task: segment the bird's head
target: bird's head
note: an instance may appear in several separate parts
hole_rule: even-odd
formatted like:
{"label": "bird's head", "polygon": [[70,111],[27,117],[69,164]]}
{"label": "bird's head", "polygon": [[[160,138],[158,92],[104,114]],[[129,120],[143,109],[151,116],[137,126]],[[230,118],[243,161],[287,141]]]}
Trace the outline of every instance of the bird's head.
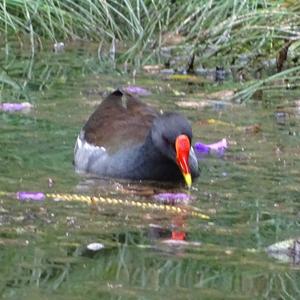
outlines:
{"label": "bird's head", "polygon": [[189,163],[189,159],[191,147],[192,133],[192,129],[190,123],[182,115],[175,113],[165,113],[155,119],[151,131],[152,139],[156,147],[162,154],[166,156],[177,164],[180,171],[181,172],[186,183],[189,188],[191,187],[192,181],[191,173]]}

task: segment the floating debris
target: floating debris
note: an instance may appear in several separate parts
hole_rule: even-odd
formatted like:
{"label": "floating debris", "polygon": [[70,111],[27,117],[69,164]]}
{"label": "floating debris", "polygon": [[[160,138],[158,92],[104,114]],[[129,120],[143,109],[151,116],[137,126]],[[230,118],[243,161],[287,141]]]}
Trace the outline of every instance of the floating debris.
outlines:
{"label": "floating debris", "polygon": [[175,103],[178,107],[183,108],[200,109],[204,108],[205,107],[210,106],[213,104],[209,101],[179,101]]}
{"label": "floating debris", "polygon": [[235,91],[233,90],[223,90],[209,94],[208,94],[205,96],[209,99],[220,100],[228,100],[232,98],[235,94]]}
{"label": "floating debris", "polygon": [[160,70],[160,73],[164,75],[172,75],[176,72],[174,71],[176,70],[172,69],[168,68],[170,69],[164,69]]}
{"label": "floating debris", "polygon": [[205,120],[200,120],[199,123],[201,125],[218,125],[230,127],[235,127],[235,125],[231,123],[225,122],[220,120],[214,119],[209,119]]}
{"label": "floating debris", "polygon": [[53,179],[49,177],[48,180],[48,187],[51,188],[52,188],[54,184],[54,180]]}
{"label": "floating debris", "polygon": [[9,112],[24,111],[28,111],[34,106],[28,102],[23,102],[21,103],[0,103],[0,111]]}
{"label": "floating debris", "polygon": [[241,130],[242,128],[245,132],[246,133],[257,133],[261,131],[261,125],[257,124],[252,124],[254,125],[244,126],[246,127],[241,127]]}
{"label": "floating debris", "polygon": [[170,75],[167,79],[175,81],[179,81],[186,82],[192,84],[196,84],[203,85],[210,82],[205,78],[201,76],[192,75],[186,74],[172,74],[174,75]]}
{"label": "floating debris", "polygon": [[[235,91],[233,90],[224,90],[209,94],[203,93],[194,94],[193,99],[189,100],[175,102],[178,107],[196,109],[201,109],[207,107],[212,107],[217,110],[225,109],[225,108],[234,106],[230,100],[234,97]],[[175,77],[175,78],[180,77],[187,76],[189,75],[180,75],[176,74],[178,75],[170,76],[170,78]]]}
{"label": "floating debris", "polygon": [[208,100],[201,100],[199,101],[177,101],[175,104],[179,107],[183,108],[198,109],[202,109],[206,107],[211,107],[215,109],[216,110],[222,110],[226,108],[227,107],[232,106],[232,104],[227,102],[222,101]]}
{"label": "floating debris", "polygon": [[162,43],[165,45],[169,46],[173,46],[181,44],[185,41],[186,38],[182,35],[177,32],[167,32],[162,35]]}
{"label": "floating debris", "polygon": [[161,243],[166,244],[170,246],[184,246],[188,247],[189,246],[198,247],[202,246],[202,244],[201,242],[193,241],[189,241],[174,239],[165,239],[167,240],[162,240]]}
{"label": "floating debris", "polygon": [[289,114],[287,112],[283,111],[278,111],[276,112],[275,113],[275,119],[277,124],[280,125],[287,125],[287,122],[289,118]]}
{"label": "floating debris", "polygon": [[296,100],[295,102],[294,100],[294,105],[296,108],[298,113],[299,111],[300,113],[300,100]]}
{"label": "floating debris", "polygon": [[65,46],[63,42],[56,42],[58,43],[54,43],[53,47],[53,51],[56,53],[63,52],[65,47]]}
{"label": "floating debris", "polygon": [[122,88],[124,91],[129,93],[132,94],[139,96],[147,96],[151,95],[151,92],[148,90],[142,87],[137,86],[133,86],[133,85],[131,86],[127,86]]}
{"label": "floating debris", "polygon": [[238,126],[232,123],[226,122],[220,120],[212,119],[208,119],[206,120],[201,120],[197,122],[200,125],[214,125],[218,126],[218,125],[222,126],[235,128],[236,130],[241,131],[242,131],[249,134],[252,133],[257,133],[261,131],[261,125],[259,124],[254,124],[246,126]]}
{"label": "floating debris", "polygon": [[104,245],[100,243],[94,242],[95,243],[91,243],[87,245],[87,249],[91,251],[94,251],[95,252],[103,249],[104,247]]}
{"label": "floating debris", "polygon": [[155,74],[159,73],[162,68],[163,70],[164,66],[162,65],[144,65],[143,68],[144,71],[148,73]]}
{"label": "floating debris", "polygon": [[172,213],[178,214],[188,214],[192,216],[207,220],[211,218],[207,215],[203,214],[200,210],[194,207],[187,209],[183,207],[177,207],[172,204],[168,205],[167,203],[161,204],[156,204],[148,203],[143,201],[129,200],[125,200],[114,198],[98,196],[89,196],[81,194],[69,194],[67,193],[63,194],[53,193],[31,192],[27,192],[21,191],[16,193],[2,192],[0,190],[0,195],[5,195],[15,197],[19,200],[22,201],[30,200],[35,201],[41,201],[47,198],[56,201],[79,201],[94,205],[97,203],[100,203],[110,205],[119,205],[139,208],[144,209],[150,209],[159,210]]}

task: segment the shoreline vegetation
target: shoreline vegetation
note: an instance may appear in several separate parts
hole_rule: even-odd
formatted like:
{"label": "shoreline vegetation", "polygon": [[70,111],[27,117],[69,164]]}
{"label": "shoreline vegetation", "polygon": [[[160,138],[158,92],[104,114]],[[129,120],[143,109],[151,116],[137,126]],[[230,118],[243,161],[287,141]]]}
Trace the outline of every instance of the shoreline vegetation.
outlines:
{"label": "shoreline vegetation", "polygon": [[[67,44],[75,41],[98,43],[97,55],[118,65],[126,63],[133,69],[139,70],[145,64],[161,64],[167,68],[193,74],[200,70],[220,68],[230,73],[233,81],[242,83],[234,97],[237,101],[249,100],[254,94],[263,90],[277,89],[298,88],[300,76],[298,63],[300,52],[300,4],[297,0],[273,1],[252,0],[248,1],[226,0],[222,1],[212,0],[134,0],[112,1],[68,0],[61,1],[55,0],[33,1],[23,0],[5,0],[0,5],[0,23],[2,46],[7,58],[10,54],[10,44],[13,39],[20,45],[28,44],[32,58],[47,43],[62,43]],[[5,64],[0,73],[0,83],[19,91],[27,84],[19,83],[10,77],[9,66]]]}

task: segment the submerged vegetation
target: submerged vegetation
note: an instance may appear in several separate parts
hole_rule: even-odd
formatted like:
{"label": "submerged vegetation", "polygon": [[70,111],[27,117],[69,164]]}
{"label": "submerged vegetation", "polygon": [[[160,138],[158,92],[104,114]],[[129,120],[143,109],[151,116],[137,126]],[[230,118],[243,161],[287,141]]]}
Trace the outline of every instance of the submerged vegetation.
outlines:
{"label": "submerged vegetation", "polygon": [[[61,41],[67,42],[77,40],[98,42],[98,58],[115,58],[120,63],[128,62],[136,68],[148,63],[162,63],[169,67],[194,72],[201,69],[220,67],[229,71],[234,81],[247,83],[235,97],[241,99],[248,99],[256,91],[266,87],[271,88],[280,81],[279,87],[297,87],[299,83],[299,70],[297,66],[300,52],[300,18],[299,14],[300,8],[298,1],[260,0],[245,1],[229,0],[220,1],[214,0],[191,0],[187,1],[175,0],[128,0],[118,1],[66,0],[62,1],[54,0],[33,1],[23,0],[5,0],[0,5],[0,26],[2,39],[5,43],[5,54],[9,54],[9,44],[13,37],[18,39],[21,45],[29,37],[32,55],[50,41],[54,43]],[[5,67],[0,81],[8,77]],[[11,85],[18,86],[11,81]]]}

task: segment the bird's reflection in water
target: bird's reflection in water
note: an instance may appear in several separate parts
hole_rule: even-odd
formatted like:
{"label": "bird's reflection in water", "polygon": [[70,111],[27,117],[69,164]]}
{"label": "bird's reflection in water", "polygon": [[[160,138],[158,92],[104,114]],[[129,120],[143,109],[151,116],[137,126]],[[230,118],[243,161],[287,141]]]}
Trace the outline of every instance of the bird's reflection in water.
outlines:
{"label": "bird's reflection in water", "polygon": [[[162,212],[157,215],[156,211],[151,212],[138,210],[138,227],[143,231],[143,235],[150,244],[149,246],[157,251],[160,251],[167,254],[179,254],[187,248],[192,247],[197,247],[202,244],[198,241],[189,241],[188,234],[186,231],[186,225],[189,217],[187,213],[183,213],[172,215]],[[92,195],[99,195],[108,197],[112,197],[120,199],[133,199],[139,201],[171,205],[187,206],[190,203],[184,202],[181,203],[171,202],[168,198],[164,203],[164,199],[158,201],[155,195],[162,193],[166,193],[171,194],[186,191],[186,189],[179,190],[178,185],[168,183],[146,182],[141,183],[132,181],[124,180],[109,179],[99,178],[88,175],[83,178],[76,187],[76,193],[82,193]],[[121,243],[128,239],[123,235],[135,235],[133,232],[125,230],[123,234],[118,234],[117,241]],[[134,211],[136,208],[132,207],[130,214],[137,216]],[[136,241],[137,246],[140,243]]]}
{"label": "bird's reflection in water", "polygon": [[155,249],[164,253],[173,254],[179,255],[183,253],[185,249],[192,247],[197,247],[201,246],[201,241],[189,241],[188,234],[186,230],[186,225],[188,216],[184,215],[177,215],[172,218],[169,226],[164,227],[157,224],[149,224],[148,230],[148,234],[151,242]]}
{"label": "bird's reflection in water", "polygon": [[145,181],[141,182],[118,179],[105,178],[101,178],[90,175],[86,175],[82,176],[80,181],[75,188],[75,193],[94,195],[108,196],[117,195],[121,196],[131,195],[136,197],[140,197],[144,200],[148,197],[152,197],[158,194],[163,193],[178,193],[187,190],[183,184],[181,190],[177,184],[164,182]]}

